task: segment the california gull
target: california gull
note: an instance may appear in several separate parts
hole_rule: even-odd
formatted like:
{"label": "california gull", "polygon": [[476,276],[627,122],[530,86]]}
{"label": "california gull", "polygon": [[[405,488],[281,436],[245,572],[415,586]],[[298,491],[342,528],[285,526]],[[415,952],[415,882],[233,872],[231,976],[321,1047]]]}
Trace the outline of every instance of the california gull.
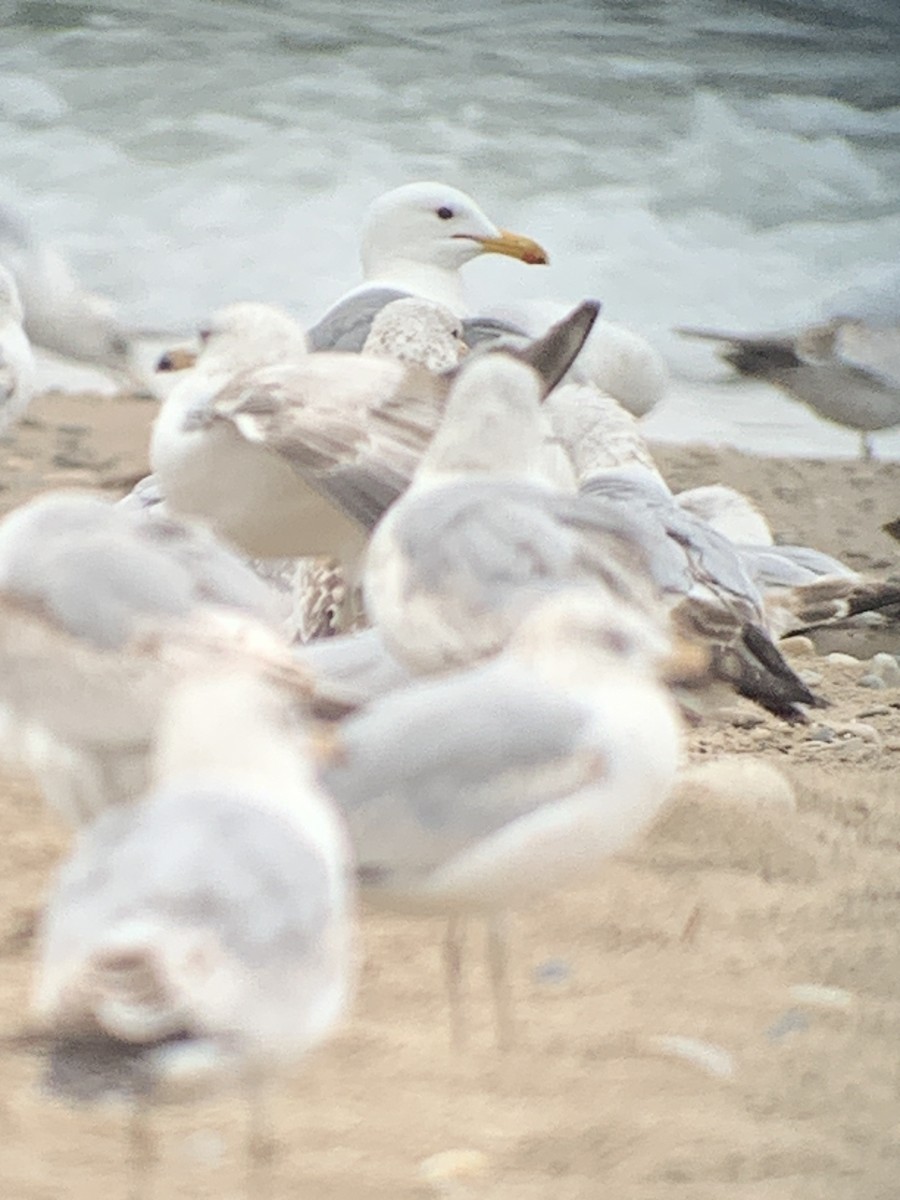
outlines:
{"label": "california gull", "polygon": [[117,1098],[134,1104],[135,1195],[145,1196],[146,1108],[153,1103],[189,1099],[225,1082],[243,1086],[251,1119],[248,1195],[259,1196],[266,1181],[259,1172],[272,1151],[259,1091],[270,1076],[283,1073],[330,1034],[346,1011],[352,980],[350,871],[343,827],[321,787],[287,701],[253,675],[227,672],[181,684],[167,700],[155,755],[155,786],[137,801],[106,812],[81,834],[55,883],[42,923],[35,1005],[48,1058],[45,1084],[53,1094],[81,1104]]}
{"label": "california gull", "polygon": [[402,296],[415,295],[442,304],[460,317],[468,314],[459,269],[484,252],[510,256],[530,264],[546,264],[546,252],[531,239],[500,229],[485,215],[472,198],[456,188],[437,182],[420,182],[403,185],[377,198],[366,212],[361,233],[361,253],[364,282],[345,295],[308,331],[312,350],[360,351],[364,343],[372,320],[383,305]]}
{"label": "california gull", "polygon": [[670,792],[679,758],[680,725],[674,706],[655,676],[669,645],[655,625],[602,593],[558,593],[532,611],[513,636],[501,657],[463,672],[419,682],[384,697],[338,726],[321,777],[343,812],[356,852],[360,885],[370,900],[404,912],[448,915],[445,955],[455,1033],[460,1036],[459,981],[463,918],[474,914],[489,917],[491,958],[499,1041],[508,1044],[511,1031],[505,972],[505,946],[498,920],[503,910],[596,873],[606,859],[626,846],[653,818]]}

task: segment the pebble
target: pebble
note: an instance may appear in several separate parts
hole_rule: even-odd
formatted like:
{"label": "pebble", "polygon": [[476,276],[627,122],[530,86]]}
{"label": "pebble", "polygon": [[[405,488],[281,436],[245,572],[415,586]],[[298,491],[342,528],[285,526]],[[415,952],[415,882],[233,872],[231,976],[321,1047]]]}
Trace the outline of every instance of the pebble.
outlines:
{"label": "pebble", "polygon": [[780,640],[778,644],[781,651],[788,657],[810,657],[815,656],[817,652],[813,641],[808,637],[801,635],[793,635]]}
{"label": "pebble", "polygon": [[817,686],[823,683],[824,677],[821,673],[813,670],[806,670],[799,672],[802,681],[811,686]]}
{"label": "pebble", "polygon": [[872,675],[880,678],[883,682],[882,686],[893,687],[900,687],[900,664],[894,655],[883,652],[873,656],[870,663]]}
{"label": "pebble", "polygon": [[779,808],[791,811],[796,810],[796,798],[793,786],[784,774],[770,763],[745,755],[724,755],[712,760],[695,764],[684,769],[680,774],[676,788],[676,797],[707,802],[727,803],[760,808]]}
{"label": "pebble", "polygon": [[834,726],[835,731],[839,734],[858,737],[865,741],[875,743],[880,743],[881,739],[880,735],[874,726],[860,721],[851,721]]}
{"label": "pebble", "polygon": [[860,660],[854,656],[849,654],[837,652],[831,652],[826,657],[826,661],[834,665],[857,667],[860,665]]}
{"label": "pebble", "polygon": [[834,732],[830,727],[823,725],[818,725],[811,730],[808,735],[808,740],[816,742],[829,743],[834,742],[836,736]]}
{"label": "pebble", "polygon": [[549,959],[533,967],[533,977],[536,983],[547,985],[558,985],[569,980],[572,973],[571,965],[561,959]]}
{"label": "pebble", "polygon": [[786,1011],[766,1030],[766,1037],[771,1041],[780,1041],[790,1034],[807,1031],[810,1026],[809,1017],[798,1009],[794,1008]]}
{"label": "pebble", "polygon": [[851,993],[842,988],[811,984],[792,985],[788,990],[791,998],[794,1002],[811,1007],[830,1009],[847,1010],[853,1006],[854,998]]}
{"label": "pebble", "polygon": [[885,680],[879,675],[870,673],[865,675],[858,681],[860,686],[878,690],[879,689],[884,689],[888,686]]}
{"label": "pebble", "polygon": [[473,1149],[452,1149],[433,1154],[419,1163],[419,1171],[421,1178],[439,1192],[446,1192],[448,1188],[462,1181],[469,1180],[485,1173],[488,1163],[487,1157],[483,1152]]}
{"label": "pebble", "polygon": [[735,1058],[725,1049],[712,1043],[683,1036],[658,1036],[650,1038],[650,1044],[653,1049],[668,1057],[678,1058],[696,1066],[708,1074],[721,1079],[732,1078],[736,1072]]}

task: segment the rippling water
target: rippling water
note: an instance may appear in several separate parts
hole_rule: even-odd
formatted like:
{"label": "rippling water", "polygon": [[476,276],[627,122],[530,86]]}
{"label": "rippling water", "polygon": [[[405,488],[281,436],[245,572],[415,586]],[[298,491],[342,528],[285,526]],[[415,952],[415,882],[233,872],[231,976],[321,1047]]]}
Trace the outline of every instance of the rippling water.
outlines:
{"label": "rippling water", "polygon": [[[842,291],[877,287],[900,261],[900,7],[892,0],[818,0],[808,3],[683,0],[456,3],[439,12],[429,0],[350,4],[173,0],[154,4],[0,0],[0,196],[28,210],[41,230],[67,250],[87,282],[111,295],[135,324],[189,326],[216,304],[239,298],[279,300],[310,320],[358,277],[356,230],[364,205],[383,190],[414,178],[442,178],[470,191],[497,222],[537,237],[552,253],[550,269],[525,269],[509,260],[477,261],[467,271],[473,302],[548,295],[564,299],[600,296],[609,315],[642,330],[663,350],[676,372],[675,403],[652,419],[661,436],[724,435],[752,449],[806,448],[812,453],[852,452],[855,436],[825,426],[765,387],[720,387],[723,374],[708,350],[671,335],[673,323],[766,329],[817,317]],[[880,449],[900,455],[900,434],[880,436]]]}

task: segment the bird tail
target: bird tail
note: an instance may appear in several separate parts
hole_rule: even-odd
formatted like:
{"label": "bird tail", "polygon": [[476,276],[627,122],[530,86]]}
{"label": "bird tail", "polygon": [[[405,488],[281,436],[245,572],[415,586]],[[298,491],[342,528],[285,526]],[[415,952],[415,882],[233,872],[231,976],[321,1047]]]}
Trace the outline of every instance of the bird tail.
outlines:
{"label": "bird tail", "polygon": [[562,379],[580,352],[599,314],[601,306],[599,302],[589,300],[583,302],[542,336],[533,340],[528,346],[521,350],[507,350],[506,352],[525,361],[537,371],[543,382],[543,396],[547,395]]}
{"label": "bird tail", "polygon": [[799,705],[824,708],[828,703],[816,696],[790,666],[767,633],[751,622],[739,622],[731,613],[692,597],[677,607],[673,614],[677,627],[689,638],[699,637],[709,648],[711,677],[726,683],[741,695],[756,702],[772,713],[791,723],[802,723],[808,719]]}
{"label": "bird tail", "polygon": [[209,946],[191,929],[164,928],[155,922],[138,918],[125,922],[59,983],[50,976],[38,1001],[47,1024],[48,1063],[46,1085],[51,1092],[70,1099],[89,1102],[108,1096],[139,1095],[152,1089],[164,1078],[199,1076],[215,1056],[204,1041],[194,1037],[199,996],[216,992],[209,982],[221,959],[214,946]]}
{"label": "bird tail", "polygon": [[792,634],[803,634],[825,625],[832,625],[864,613],[877,612],[900,605],[900,583],[893,581],[861,581],[835,576],[795,587],[786,595],[778,596],[778,606],[789,610],[794,620],[788,631]]}
{"label": "bird tail", "polygon": [[730,683],[739,694],[754,701],[770,712],[793,724],[806,722],[808,718],[798,705],[803,704],[817,708],[827,707],[827,701],[816,695],[793,670],[767,634],[757,626],[748,623],[742,627],[738,636],[729,643],[716,646],[713,650],[714,673],[720,678]]}

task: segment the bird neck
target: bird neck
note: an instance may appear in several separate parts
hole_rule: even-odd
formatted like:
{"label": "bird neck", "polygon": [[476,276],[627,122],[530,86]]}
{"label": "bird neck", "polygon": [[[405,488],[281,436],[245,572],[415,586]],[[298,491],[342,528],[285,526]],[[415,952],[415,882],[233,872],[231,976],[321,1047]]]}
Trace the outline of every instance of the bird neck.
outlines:
{"label": "bird neck", "polygon": [[428,264],[398,256],[380,258],[370,257],[364,261],[364,275],[367,286],[375,285],[393,288],[447,306],[457,317],[467,314],[462,282],[458,269],[434,264]]}

